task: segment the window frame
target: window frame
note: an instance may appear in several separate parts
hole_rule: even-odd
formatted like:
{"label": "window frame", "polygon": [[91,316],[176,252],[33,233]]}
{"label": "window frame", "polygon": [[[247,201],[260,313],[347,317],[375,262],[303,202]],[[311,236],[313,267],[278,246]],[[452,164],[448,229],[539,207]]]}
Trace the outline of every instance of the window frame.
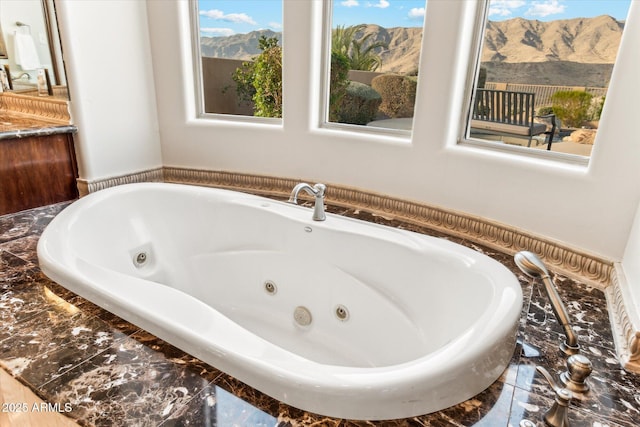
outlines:
{"label": "window frame", "polygon": [[588,166],[592,156],[585,156],[574,154],[556,152],[515,145],[496,142],[478,138],[472,138],[470,134],[472,107],[475,101],[475,93],[484,42],[484,35],[488,21],[490,0],[481,0],[481,4],[477,9],[474,25],[473,38],[470,45],[470,53],[465,82],[464,98],[462,103],[461,121],[459,127],[459,134],[457,145],[532,158],[550,160],[580,166]]}
{"label": "window frame", "polygon": [[[322,20],[322,27],[321,62],[322,70],[320,90],[320,110],[318,127],[324,129],[384,136],[388,136],[402,139],[409,143],[412,141],[415,113],[412,119],[412,130],[395,129],[362,125],[333,122],[329,121],[329,107],[330,87],[331,65],[331,57],[333,24],[333,6],[334,0],[323,1]],[[416,92],[416,100],[419,95],[419,77]],[[422,27],[424,33],[426,19]]]}
{"label": "window frame", "polygon": [[[264,124],[282,127],[283,125],[284,117],[279,118],[271,117],[263,117],[218,113],[205,112],[204,87],[202,61],[200,42],[200,33],[199,0],[189,0],[190,18],[191,51],[192,55],[193,84],[195,108],[195,118],[200,119],[213,121],[240,122],[255,124]],[[282,45],[284,45],[284,27],[282,33]],[[282,5],[284,12],[284,1]],[[283,87],[284,85],[284,75],[283,77]]]}

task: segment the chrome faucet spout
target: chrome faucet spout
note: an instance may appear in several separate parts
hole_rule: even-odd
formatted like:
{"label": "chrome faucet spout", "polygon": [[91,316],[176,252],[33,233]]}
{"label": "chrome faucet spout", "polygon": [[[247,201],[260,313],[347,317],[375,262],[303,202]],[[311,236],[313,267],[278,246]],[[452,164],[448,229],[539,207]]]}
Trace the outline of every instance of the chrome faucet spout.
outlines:
{"label": "chrome faucet spout", "polygon": [[570,355],[579,353],[579,345],[575,334],[571,326],[568,313],[552,281],[548,271],[543,263],[533,252],[521,251],[514,256],[514,261],[523,273],[532,278],[540,278],[543,282],[546,293],[551,303],[552,309],[557,320],[562,325],[566,337],[565,342],[561,344],[560,348],[565,354]]}
{"label": "chrome faucet spout", "polygon": [[315,221],[324,221],[326,217],[324,209],[324,199],[326,190],[326,186],[324,184],[318,183],[313,186],[304,182],[296,185],[292,191],[288,200],[289,203],[297,204],[297,200],[299,193],[303,190],[310,195],[314,196],[315,200],[314,210],[312,219]]}
{"label": "chrome faucet spout", "polygon": [[28,73],[24,72],[23,72],[16,77],[12,76],[11,75],[11,80],[14,81],[21,79],[25,76],[27,81],[30,80],[30,76]]}

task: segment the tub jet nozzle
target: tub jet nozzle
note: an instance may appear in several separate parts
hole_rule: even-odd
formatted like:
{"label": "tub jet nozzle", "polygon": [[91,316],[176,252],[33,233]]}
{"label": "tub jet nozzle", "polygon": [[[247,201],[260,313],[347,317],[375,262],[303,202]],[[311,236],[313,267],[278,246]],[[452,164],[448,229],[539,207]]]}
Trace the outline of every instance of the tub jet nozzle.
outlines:
{"label": "tub jet nozzle", "polygon": [[311,313],[307,307],[301,306],[297,306],[294,311],[294,319],[297,324],[301,326],[306,326],[310,325],[312,321],[312,317]]}
{"label": "tub jet nozzle", "polygon": [[134,258],[134,264],[136,267],[140,267],[146,263],[148,259],[148,256],[146,252],[139,252]]}

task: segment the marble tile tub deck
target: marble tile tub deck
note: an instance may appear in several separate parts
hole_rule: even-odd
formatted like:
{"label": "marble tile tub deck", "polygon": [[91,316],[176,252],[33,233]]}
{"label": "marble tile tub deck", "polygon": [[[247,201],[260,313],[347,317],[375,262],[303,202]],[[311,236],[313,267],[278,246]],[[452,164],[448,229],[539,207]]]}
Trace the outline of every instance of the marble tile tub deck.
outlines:
{"label": "marble tile tub deck", "polygon": [[[327,418],[292,408],[267,396],[72,293],[45,277],[38,268],[36,245],[40,234],[52,218],[69,204],[63,203],[0,217],[0,365],[44,400],[82,426],[370,426],[517,426],[525,418],[543,427],[542,415],[553,404],[553,393],[535,369],[536,365],[544,366],[557,376],[565,369],[565,358],[557,348],[562,333],[539,283],[532,283],[517,270],[511,256],[482,247],[461,239],[444,236],[427,229],[349,209],[331,208],[333,212],[449,239],[483,252],[503,263],[519,277],[525,297],[519,331],[519,341],[510,364],[498,381],[474,398],[436,413],[412,418],[375,423]],[[569,417],[574,426],[640,427],[640,376],[625,372],[616,361],[604,292],[554,273],[554,277],[573,321],[584,351],[593,363],[594,371],[589,380],[592,390],[584,400],[575,399],[571,402]]]}

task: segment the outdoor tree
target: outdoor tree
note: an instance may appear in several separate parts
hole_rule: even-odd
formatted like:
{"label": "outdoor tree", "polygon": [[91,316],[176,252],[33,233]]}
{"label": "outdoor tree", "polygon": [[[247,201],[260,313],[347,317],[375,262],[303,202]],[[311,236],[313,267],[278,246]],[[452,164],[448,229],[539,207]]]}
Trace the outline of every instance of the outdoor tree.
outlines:
{"label": "outdoor tree", "polygon": [[381,48],[388,49],[388,44],[381,41],[369,41],[372,33],[367,34],[360,38],[358,37],[359,33],[366,28],[365,24],[350,26],[337,26],[332,33],[332,52],[343,54],[349,59],[349,68],[352,70],[374,71],[382,65],[381,57],[376,53],[376,49]]}
{"label": "outdoor tree", "polygon": [[263,36],[259,39],[258,46],[261,53],[251,61],[244,62],[241,67],[236,69],[232,77],[236,84],[236,89],[239,99],[245,101],[254,101],[254,115],[261,117],[282,117],[282,48],[278,44],[277,36],[269,38]]}
{"label": "outdoor tree", "polygon": [[329,102],[329,120],[333,122],[338,120],[339,108],[342,100],[346,94],[349,83],[348,77],[349,65],[349,59],[343,54],[332,50],[331,57],[331,70],[330,79]]}

